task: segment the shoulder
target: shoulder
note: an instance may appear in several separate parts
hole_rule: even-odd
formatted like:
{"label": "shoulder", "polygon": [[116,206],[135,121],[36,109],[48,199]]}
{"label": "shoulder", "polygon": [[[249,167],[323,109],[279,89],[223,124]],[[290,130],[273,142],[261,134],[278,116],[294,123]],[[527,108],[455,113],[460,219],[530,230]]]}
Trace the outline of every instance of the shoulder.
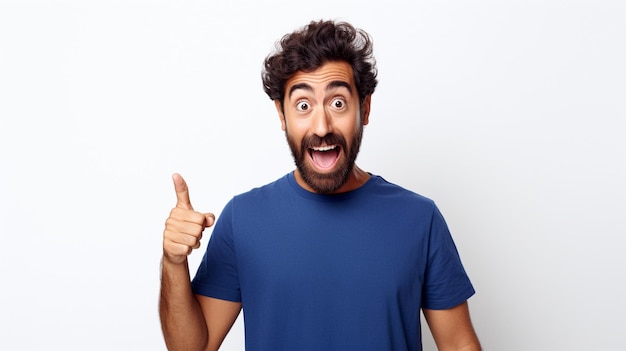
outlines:
{"label": "shoulder", "polygon": [[370,192],[378,196],[388,198],[405,203],[435,208],[436,206],[433,200],[414,191],[389,181],[378,175],[372,175],[369,184],[370,188]]}
{"label": "shoulder", "polygon": [[240,211],[245,209],[256,210],[263,209],[269,204],[273,204],[279,202],[289,191],[290,185],[288,179],[288,174],[274,181],[238,194],[232,197],[223,210],[228,211],[232,211],[236,209]]}
{"label": "shoulder", "polygon": [[233,199],[240,201],[247,201],[252,200],[258,198],[263,198],[268,196],[272,196],[276,194],[282,194],[290,187],[289,182],[289,174],[286,175],[271,182],[251,189],[242,193],[235,195]]}

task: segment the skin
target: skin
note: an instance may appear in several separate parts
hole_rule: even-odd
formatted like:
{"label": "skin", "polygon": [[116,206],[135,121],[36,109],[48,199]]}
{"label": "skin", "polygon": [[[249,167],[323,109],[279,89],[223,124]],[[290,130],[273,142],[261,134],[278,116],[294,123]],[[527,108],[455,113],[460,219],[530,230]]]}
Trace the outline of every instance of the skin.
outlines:
{"label": "skin", "polygon": [[[310,192],[321,192],[303,178],[303,167],[320,176],[332,174],[339,168],[352,167],[343,184],[327,193],[339,193],[353,190],[364,184],[369,178],[369,174],[354,164],[353,168],[348,156],[350,147],[357,131],[368,124],[370,108],[371,96],[367,97],[361,107],[351,67],[347,62],[329,62],[312,72],[298,72],[287,81],[283,109],[279,101],[274,101],[280,120],[282,130],[286,132],[293,153],[302,143],[305,138],[314,135],[321,138],[331,133],[345,138],[347,150],[342,147],[333,168],[322,168],[314,162],[309,152],[304,153],[304,165],[295,170],[295,178],[299,185]],[[336,144],[330,145],[324,142],[318,147],[340,146]]]}
{"label": "skin", "polygon": [[[327,193],[340,193],[360,188],[371,176],[351,162],[348,155],[354,138],[359,137],[357,132],[369,123],[371,96],[367,96],[361,104],[354,82],[351,66],[344,62],[329,62],[312,72],[299,72],[287,81],[283,109],[279,100],[275,102],[282,129],[286,134],[294,157],[302,157],[302,163],[294,172],[297,183],[308,191],[317,192],[320,188],[333,189]],[[173,179],[177,202],[166,222],[163,238],[163,249],[160,312],[163,334],[169,350],[217,350],[241,311],[241,304],[192,294],[187,256],[199,247],[204,229],[213,225],[215,218],[213,214],[197,212],[192,208],[187,185],[180,175],[174,174]],[[467,302],[446,310],[423,310],[425,316],[439,350],[480,350],[480,346],[470,320]],[[298,155],[304,142],[313,136],[322,138],[332,133],[346,140],[342,144],[322,142],[312,148],[340,147],[340,151],[329,167],[316,163],[308,150]],[[339,169],[349,170],[343,183],[328,188],[324,175],[337,174]],[[308,180],[302,175],[309,172]]]}
{"label": "skin", "polygon": [[217,350],[239,314],[241,309],[241,304],[192,294],[187,256],[195,249],[199,248],[203,230],[213,225],[215,218],[213,214],[194,211],[190,201],[188,188],[186,183],[180,175],[174,174],[173,179],[177,202],[166,222],[163,237],[163,248],[161,290],[159,309],[163,334],[168,350]]}
{"label": "skin", "polygon": [[470,319],[470,315],[467,301],[451,309],[437,310],[423,309],[424,315],[439,351],[477,351],[481,350],[481,346]]}

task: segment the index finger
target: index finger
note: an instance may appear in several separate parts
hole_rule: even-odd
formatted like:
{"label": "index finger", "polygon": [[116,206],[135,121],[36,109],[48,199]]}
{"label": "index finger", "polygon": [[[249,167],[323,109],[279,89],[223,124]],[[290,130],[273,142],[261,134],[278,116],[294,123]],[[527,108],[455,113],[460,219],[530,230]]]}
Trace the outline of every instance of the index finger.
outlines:
{"label": "index finger", "polygon": [[172,177],[174,183],[175,193],[176,191],[177,202],[176,207],[178,207],[186,209],[193,210],[190,200],[189,194],[188,187],[185,181],[180,174],[174,173]]}

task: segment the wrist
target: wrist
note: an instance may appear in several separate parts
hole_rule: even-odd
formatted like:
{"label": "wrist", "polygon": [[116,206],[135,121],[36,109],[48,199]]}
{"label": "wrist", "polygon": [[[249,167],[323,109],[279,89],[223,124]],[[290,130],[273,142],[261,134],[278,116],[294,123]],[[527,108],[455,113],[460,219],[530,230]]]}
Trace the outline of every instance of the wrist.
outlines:
{"label": "wrist", "polygon": [[162,266],[165,265],[173,267],[188,267],[188,261],[187,256],[174,256],[170,255],[165,252],[164,252],[162,256],[161,263]]}

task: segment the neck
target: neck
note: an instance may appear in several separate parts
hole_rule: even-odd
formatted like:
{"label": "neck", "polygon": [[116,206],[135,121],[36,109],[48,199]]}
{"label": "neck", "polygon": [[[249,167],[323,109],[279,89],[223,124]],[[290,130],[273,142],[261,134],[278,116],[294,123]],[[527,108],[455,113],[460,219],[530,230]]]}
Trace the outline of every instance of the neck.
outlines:
{"label": "neck", "polygon": [[[346,182],[338,189],[331,194],[336,194],[348,192],[356,189],[360,187],[366,183],[370,179],[370,174],[366,172],[361,169],[355,164]],[[303,179],[298,169],[297,168],[294,172],[296,181],[301,187],[310,192],[318,193],[308,185]]]}

